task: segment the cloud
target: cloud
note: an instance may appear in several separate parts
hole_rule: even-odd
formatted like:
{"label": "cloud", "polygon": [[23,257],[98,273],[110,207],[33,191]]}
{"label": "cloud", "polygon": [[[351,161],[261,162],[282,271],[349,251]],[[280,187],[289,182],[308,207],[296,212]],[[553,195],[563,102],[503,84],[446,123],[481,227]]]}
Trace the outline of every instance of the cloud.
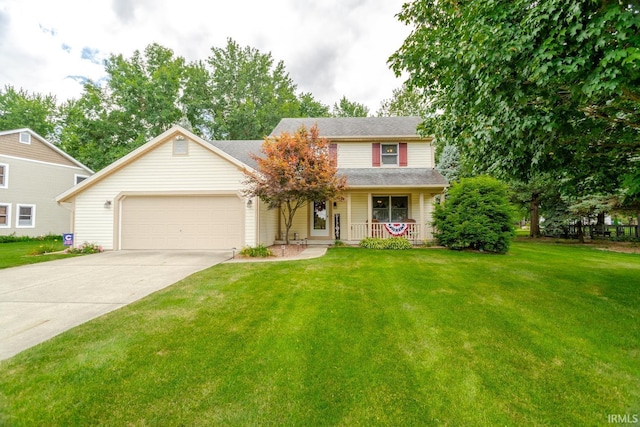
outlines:
{"label": "cloud", "polygon": [[46,34],[48,34],[52,36],[56,36],[57,35],[57,31],[53,28],[49,28],[45,27],[41,24],[39,24],[39,27],[42,32]]}
{"label": "cloud", "polygon": [[93,49],[88,47],[84,47],[82,50],[81,54],[81,58],[85,60],[88,60],[93,63],[98,65],[102,64],[102,62],[98,56],[100,52],[98,49]]}
{"label": "cloud", "polygon": [[11,18],[8,12],[3,10],[0,10],[0,44],[2,44],[2,41],[8,36],[9,32],[9,28],[11,20]]}
{"label": "cloud", "polygon": [[73,75],[69,75],[64,78],[69,79],[75,81],[83,85],[89,82],[91,80],[85,76]]}
{"label": "cloud", "polygon": [[125,23],[131,23],[135,18],[135,2],[130,0],[113,0],[113,9],[115,12],[117,17]]}

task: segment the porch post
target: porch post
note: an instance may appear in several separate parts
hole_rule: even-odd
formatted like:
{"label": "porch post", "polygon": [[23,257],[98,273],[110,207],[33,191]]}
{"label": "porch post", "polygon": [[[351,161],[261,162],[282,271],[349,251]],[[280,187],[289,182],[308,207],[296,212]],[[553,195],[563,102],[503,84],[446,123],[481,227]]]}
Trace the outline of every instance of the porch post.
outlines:
{"label": "porch post", "polygon": [[372,193],[368,193],[368,199],[367,206],[368,204],[367,223],[367,237],[372,236]]}
{"label": "porch post", "polygon": [[419,236],[420,240],[426,240],[425,231],[425,220],[424,197],[424,193],[421,192],[419,195],[419,211],[420,209],[419,216]]}
{"label": "porch post", "polygon": [[347,193],[347,241],[351,241],[352,237],[351,220],[352,211],[351,208],[352,208],[351,203],[351,193]]}

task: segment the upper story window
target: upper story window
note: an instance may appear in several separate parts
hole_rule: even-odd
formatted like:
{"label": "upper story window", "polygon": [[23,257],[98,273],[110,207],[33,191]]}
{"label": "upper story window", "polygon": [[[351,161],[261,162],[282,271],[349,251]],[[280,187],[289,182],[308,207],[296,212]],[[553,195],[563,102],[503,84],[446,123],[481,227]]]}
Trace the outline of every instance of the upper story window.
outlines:
{"label": "upper story window", "polygon": [[76,185],[88,178],[88,176],[75,174],[74,177],[74,184],[76,184]]}
{"label": "upper story window", "polygon": [[381,144],[381,161],[382,165],[398,165],[398,144]]}
{"label": "upper story window", "polygon": [[35,227],[35,211],[36,209],[35,205],[23,205],[17,204],[17,211],[16,228],[31,228]]}
{"label": "upper story window", "polygon": [[372,143],[372,167],[389,166],[395,166],[406,167],[408,164],[407,143],[395,143],[391,144],[379,143]]}
{"label": "upper story window", "polygon": [[10,226],[10,204],[0,204],[0,228],[4,227],[5,228]]}
{"label": "upper story window", "polygon": [[19,137],[19,141],[20,143],[29,144],[31,143],[31,134],[30,134],[27,132],[20,132]]}
{"label": "upper story window", "polygon": [[9,166],[5,164],[0,164],[0,188],[8,188],[8,174]]}

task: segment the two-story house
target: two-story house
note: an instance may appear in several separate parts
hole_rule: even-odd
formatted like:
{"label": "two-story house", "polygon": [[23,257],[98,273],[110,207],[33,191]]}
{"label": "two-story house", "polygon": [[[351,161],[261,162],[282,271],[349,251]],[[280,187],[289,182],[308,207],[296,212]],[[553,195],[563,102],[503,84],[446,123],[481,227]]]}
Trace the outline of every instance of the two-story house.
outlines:
{"label": "two-story house", "polygon": [[56,196],[93,174],[91,170],[31,130],[27,128],[0,132],[0,235],[36,236],[69,232],[71,228],[71,211],[56,202]]}
{"label": "two-story house", "polygon": [[[74,211],[74,230],[77,244],[86,241],[99,244],[108,249],[228,249],[261,244],[269,246],[285,237],[280,210],[270,208],[256,198],[245,198],[243,194],[244,170],[255,171],[257,166],[250,153],[260,154],[261,141],[206,141],[177,125],[60,196],[57,201]],[[335,118],[283,119],[270,135],[278,136],[283,132],[293,133],[303,125],[308,128],[317,124],[320,135],[330,140],[332,153],[337,161],[338,173],[346,176],[348,189],[340,200],[318,200],[296,214],[290,238],[316,243],[328,243],[338,239],[352,244],[368,236],[388,237],[400,234],[418,243],[432,239],[431,215],[436,198],[449,184],[434,168],[434,149],[431,138],[420,137],[416,131],[420,117],[372,117],[367,118]]]}

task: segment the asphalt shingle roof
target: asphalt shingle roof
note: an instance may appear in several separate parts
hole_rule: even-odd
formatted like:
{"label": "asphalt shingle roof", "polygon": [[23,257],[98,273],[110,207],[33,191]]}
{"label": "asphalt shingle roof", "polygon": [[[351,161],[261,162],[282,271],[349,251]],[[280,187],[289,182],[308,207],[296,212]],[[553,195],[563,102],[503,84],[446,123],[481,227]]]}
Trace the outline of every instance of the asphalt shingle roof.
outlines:
{"label": "asphalt shingle roof", "polygon": [[393,136],[402,137],[417,137],[417,127],[423,120],[419,117],[357,117],[355,118],[286,118],[282,119],[272,132],[270,136],[279,136],[282,132],[293,133],[303,126],[308,129],[317,124],[320,136],[325,138],[356,137],[389,137]]}
{"label": "asphalt shingle roof", "polygon": [[[442,186],[448,185],[446,180],[436,169],[424,168],[377,168],[338,168],[338,174],[347,177],[347,186],[352,187],[383,186],[419,187]],[[257,169],[257,162],[251,157],[249,153],[261,154],[260,150],[263,140],[237,140],[233,141],[223,140],[214,140],[209,143],[252,168]]]}
{"label": "asphalt shingle roof", "polygon": [[421,187],[440,186],[444,186],[448,185],[447,181],[439,172],[434,169],[422,168],[338,168],[338,174],[347,177],[347,187],[386,186]]}
{"label": "asphalt shingle roof", "polygon": [[261,146],[264,141],[262,140],[215,140],[213,141],[209,141],[209,143],[254,169],[257,169],[257,162],[249,155],[252,153],[257,155],[261,155]]}

